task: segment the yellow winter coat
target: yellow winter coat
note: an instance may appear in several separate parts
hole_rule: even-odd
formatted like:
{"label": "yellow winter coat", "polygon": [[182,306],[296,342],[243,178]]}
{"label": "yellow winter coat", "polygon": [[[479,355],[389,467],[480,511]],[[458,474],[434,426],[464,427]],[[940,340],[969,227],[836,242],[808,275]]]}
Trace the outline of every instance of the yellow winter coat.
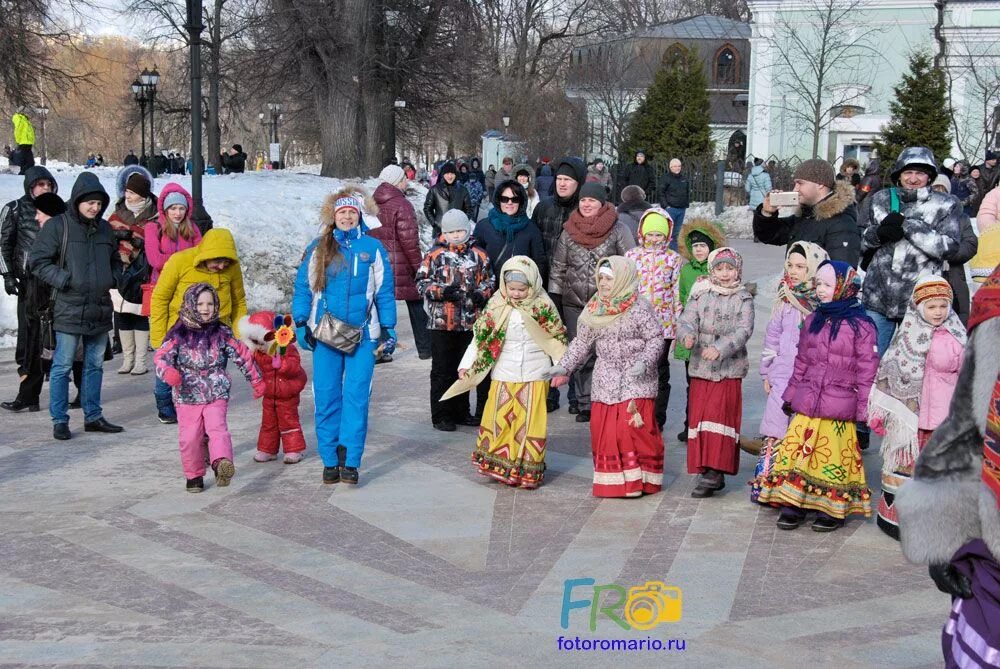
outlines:
{"label": "yellow winter coat", "polygon": [[12,120],[14,131],[14,140],[17,145],[29,145],[33,146],[35,142],[35,135],[33,127],[29,119],[24,114],[16,113],[12,116]]}
{"label": "yellow winter coat", "polygon": [[[153,347],[159,347],[168,330],[177,320],[185,291],[192,285],[203,282],[211,285],[218,291],[220,306],[220,320],[236,331],[239,320],[247,314],[247,310],[242,273],[234,241],[231,232],[225,229],[213,228],[206,233],[199,245],[177,252],[170,257],[159,276],[151,297],[150,316],[150,339]],[[227,258],[234,262],[221,272],[211,272],[204,268],[203,262],[217,258]]]}

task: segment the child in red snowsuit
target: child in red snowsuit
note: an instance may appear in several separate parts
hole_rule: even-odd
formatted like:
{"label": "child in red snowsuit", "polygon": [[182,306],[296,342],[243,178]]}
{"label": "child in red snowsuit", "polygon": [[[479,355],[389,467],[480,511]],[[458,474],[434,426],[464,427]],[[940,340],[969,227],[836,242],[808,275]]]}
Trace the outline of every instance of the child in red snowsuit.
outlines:
{"label": "child in red snowsuit", "polygon": [[254,461],[263,462],[276,460],[280,442],[283,447],[285,464],[298,463],[302,458],[306,447],[298,413],[299,397],[307,382],[306,374],[301,365],[298,349],[293,343],[288,343],[283,353],[275,336],[276,326],[274,312],[265,311],[255,313],[240,320],[239,329],[241,335],[262,372],[265,384],[262,421]]}

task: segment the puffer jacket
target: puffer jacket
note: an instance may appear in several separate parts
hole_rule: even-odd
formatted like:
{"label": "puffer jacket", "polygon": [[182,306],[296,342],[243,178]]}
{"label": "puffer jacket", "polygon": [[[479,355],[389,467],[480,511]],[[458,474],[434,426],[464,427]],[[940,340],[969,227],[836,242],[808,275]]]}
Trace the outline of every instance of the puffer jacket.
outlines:
{"label": "puffer jacket", "polygon": [[539,195],[542,199],[546,198],[550,198],[554,196],[554,186],[555,178],[553,168],[547,164],[543,164],[538,168],[536,179],[536,189]]}
{"label": "puffer jacket", "polygon": [[229,400],[232,380],[226,371],[227,361],[233,360],[252,386],[262,382],[262,374],[249,349],[235,337],[229,327],[223,326],[225,343],[222,347],[200,346],[186,346],[174,338],[168,338],[153,356],[157,376],[161,381],[167,369],[173,368],[181,374],[182,382],[179,386],[172,388],[173,401],[178,404],[196,405],[207,404],[219,400]]}
{"label": "puffer jacket", "polygon": [[619,217],[618,221],[626,226],[632,233],[637,242],[639,241],[639,222],[644,213],[652,206],[644,200],[637,202],[622,202],[617,209]]}
{"label": "puffer jacket", "polygon": [[748,196],[748,205],[751,209],[755,209],[761,205],[766,195],[772,188],[772,182],[769,174],[767,173],[762,165],[755,165],[747,176],[745,182],[744,186]]}
{"label": "puffer jacket", "polygon": [[761,204],[754,210],[753,225],[754,236],[762,243],[790,247],[795,241],[807,241],[817,244],[827,251],[831,260],[841,260],[857,268],[861,253],[861,242],[858,225],[854,189],[848,181],[837,181],[833,192],[829,196],[812,207],[802,206],[799,214],[787,217],[764,215]]}
{"label": "puffer jacket", "polygon": [[[122,271],[122,263],[117,251],[117,244],[110,224],[101,217],[110,199],[96,175],[90,172],[81,172],[74,185],[67,212],[51,219],[42,227],[30,252],[29,265],[31,272],[55,289],[54,329],[59,332],[90,336],[105,333],[112,329],[112,305],[110,290],[116,286]],[[94,198],[102,200],[102,208],[93,221],[81,220],[78,209],[80,203]],[[64,229],[69,232],[64,267],[58,266]]]}
{"label": "puffer jacket", "polygon": [[[497,381],[519,383],[545,380],[544,374],[549,371],[555,362],[539,347],[525,326],[523,317],[519,311],[515,309],[511,313],[507,324],[501,352],[490,372],[491,379]],[[470,369],[478,353],[477,343],[474,339],[467,348],[459,365],[459,369]]]}
{"label": "puffer jacket", "polygon": [[[684,308],[677,334],[678,338],[683,340],[689,335],[695,335],[695,343],[691,349],[689,371],[689,376],[717,382],[724,379],[744,378],[749,370],[747,344],[754,330],[754,310],[753,297],[745,288],[731,295],[721,295],[708,290],[691,297]],[[702,349],[715,346],[720,352],[720,358],[712,362],[701,357]]]}
{"label": "puffer jacket", "polygon": [[935,430],[947,418],[952,397],[955,391],[964,358],[964,346],[944,327],[934,328],[930,347],[925,360],[918,421],[918,429]]}
{"label": "puffer jacket", "polygon": [[367,325],[369,338],[373,341],[379,340],[382,328],[393,328],[397,325],[393,272],[387,253],[379,241],[367,235],[363,224],[349,231],[334,230],[343,258],[342,262],[331,262],[326,269],[326,285],[321,293],[314,292],[311,281],[314,253],[320,239],[315,239],[308,245],[297,272],[292,303],[292,315],[295,323],[306,323],[314,329],[324,313],[329,312],[333,317],[357,327]]}
{"label": "puffer jacket", "polygon": [[[220,320],[238,331],[237,323],[247,312],[242,271],[232,233],[228,229],[214,228],[207,232],[199,245],[173,254],[164,266],[151,296],[150,323],[150,337],[152,346],[159,347],[168,330],[176,321],[183,302],[183,295],[190,286],[197,283],[207,283],[215,288],[220,300],[219,314]],[[222,272],[209,272],[202,263],[215,258],[225,258],[231,261],[230,265]]]}
{"label": "puffer jacket", "polygon": [[15,143],[19,146],[32,146],[35,142],[35,132],[32,124],[28,118],[23,113],[16,113],[12,115],[12,122],[13,126]]}
{"label": "puffer jacket", "polygon": [[371,237],[380,241],[387,252],[392,269],[395,288],[395,298],[399,300],[414,301],[421,299],[415,285],[415,275],[420,265],[422,257],[419,240],[419,229],[414,208],[401,190],[392,184],[382,183],[375,190],[373,196],[379,208],[378,217],[382,226],[368,232]]}
{"label": "puffer jacket", "polygon": [[[683,259],[665,243],[658,246],[645,246],[643,242],[643,227],[640,221],[639,234],[640,245],[629,250],[625,255],[634,261],[638,270],[641,295],[648,300],[661,325],[663,339],[675,340],[677,325],[683,310],[678,293],[678,286]],[[667,213],[655,208],[643,215],[643,222],[649,213]]]}
{"label": "puffer jacket", "polygon": [[297,348],[294,344],[290,344],[280,359],[280,365],[277,369],[273,365],[274,358],[265,352],[253,351],[254,360],[261,371],[265,386],[264,399],[284,400],[298,398],[305,387],[307,380],[306,374],[301,364],[301,358]]}
{"label": "puffer jacket", "polygon": [[875,252],[864,279],[862,302],[866,308],[896,320],[903,318],[916,281],[923,275],[945,275],[945,263],[960,250],[962,207],[956,198],[925,187],[917,190],[898,189],[901,213],[905,219],[903,226],[904,238],[893,244],[883,245],[877,234],[879,225],[891,212],[890,197],[891,189],[885,189],[871,196],[872,206],[871,222],[864,232],[864,250]]}
{"label": "puffer jacket", "polygon": [[877,349],[877,334],[874,325],[867,321],[860,321],[857,334],[848,323],[841,323],[836,340],[831,340],[831,327],[828,322],[817,334],[810,333],[809,328],[816,315],[811,313],[803,323],[792,377],[783,395],[783,401],[790,402],[794,412],[813,418],[863,422],[867,420],[869,393],[879,365]]}
{"label": "puffer jacket", "polygon": [[767,396],[765,408],[759,429],[760,434],[765,437],[781,438],[785,436],[790,420],[782,409],[783,401],[782,396],[793,373],[803,319],[803,314],[789,304],[783,302],[774,313],[768,323],[766,329],[760,366],[760,376],[769,383],[771,390]]}
{"label": "puffer jacket", "polygon": [[439,178],[436,184],[428,190],[425,201],[423,211],[426,218],[432,225],[435,237],[441,233],[440,226],[442,218],[447,211],[454,209],[459,209],[472,219],[474,214],[468,190],[457,179],[450,187],[443,178]]}
{"label": "puffer jacket", "polygon": [[666,208],[675,208],[684,209],[688,207],[690,203],[690,184],[686,176],[682,173],[678,174],[668,171],[662,178],[662,186],[660,194],[660,205]]}
{"label": "puffer jacket", "polygon": [[[586,167],[582,161],[576,158],[565,158],[558,163],[553,173],[564,165],[570,167],[575,175],[578,186],[572,195],[567,198],[560,198],[556,193],[552,198],[541,201],[535,208],[532,218],[537,227],[541,230],[550,262],[554,254],[557,243],[562,233],[565,222],[578,205],[580,187],[585,183],[586,175]],[[498,180],[498,184],[503,183]]]}
{"label": "puffer jacket", "polygon": [[144,250],[152,271],[151,282],[156,283],[167,262],[174,253],[195,247],[202,242],[202,234],[197,225],[191,225],[193,234],[190,240],[179,235],[176,240],[172,240],[167,236],[161,234],[161,227],[166,218],[166,214],[163,209],[163,202],[166,196],[173,192],[180,192],[187,199],[189,216],[193,209],[193,204],[190,194],[179,184],[175,182],[169,182],[162,190],[157,200],[157,219],[146,223],[144,227]]}
{"label": "puffer jacket", "polygon": [[[475,238],[470,238],[463,244],[451,244],[442,236],[424,258],[416,276],[417,289],[424,296],[424,308],[428,316],[428,330],[469,331],[494,290],[494,277],[490,262],[485,251],[475,245]],[[445,300],[444,291],[451,286],[458,286],[462,293],[458,301]],[[477,306],[472,299],[473,294],[481,295],[481,306]]]}
{"label": "puffer jacket", "polygon": [[1000,214],[1000,187],[992,189],[984,196],[980,205],[977,217],[977,224],[980,234],[997,225]]}
{"label": "puffer jacket", "polygon": [[636,246],[635,240],[628,228],[616,220],[606,239],[598,246],[590,250],[572,239],[568,232],[564,231],[558,240],[551,264],[548,293],[562,295],[562,305],[582,309],[596,292],[595,273],[599,260],[607,256],[622,255]]}
{"label": "puffer jacket", "polygon": [[0,274],[12,273],[19,280],[26,278],[28,274],[28,259],[31,248],[39,232],[39,226],[35,218],[36,210],[31,193],[32,185],[41,180],[48,180],[53,184],[53,192],[58,193],[58,185],[48,170],[42,166],[34,166],[25,171],[24,184],[25,195],[18,199],[10,202],[0,210]]}

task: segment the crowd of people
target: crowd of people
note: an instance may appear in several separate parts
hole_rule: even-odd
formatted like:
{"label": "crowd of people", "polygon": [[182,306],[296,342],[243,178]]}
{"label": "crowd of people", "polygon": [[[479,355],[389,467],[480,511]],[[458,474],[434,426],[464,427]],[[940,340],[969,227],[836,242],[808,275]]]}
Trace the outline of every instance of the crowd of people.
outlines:
{"label": "crowd of people", "polygon": [[[145,375],[147,344],[154,349],[154,397],[159,421],[176,425],[187,491],[201,492],[208,466],[223,487],[236,475],[226,418],[232,384],[225,365],[232,359],[265,404],[255,461],[300,462],[307,446],[298,415],[299,395],[310,377],[315,397],[316,443],[325,484],[360,482],[375,364],[391,360],[396,347],[396,299],[406,303],[419,359],[430,359],[430,422],[437,431],[479,427],[471,458],[478,474],[527,490],[544,484],[548,414],[559,410],[563,386],[569,413],[590,429],[595,497],[634,497],[661,492],[671,358],[685,361],[685,423],[677,439],[685,444],[693,498],[713,498],[740,469],[740,448],[758,455],[748,493],[752,503],[774,509],[777,528],[794,531],[811,515],[814,532],[836,531],[851,515],[870,516],[916,560],[930,561],[937,584],[958,597],[954,615],[978,625],[969,583],[994,593],[1000,581],[967,565],[995,565],[1000,546],[997,359],[995,327],[1000,289],[992,232],[999,226],[987,213],[1000,196],[996,182],[982,194],[977,237],[963,200],[928,149],[910,146],[899,155],[884,187],[859,195],[858,165],[838,173],[823,159],[803,161],[793,175],[798,208],[779,207],[758,165],[762,195],[752,217],[757,240],[785,247],[785,263],[758,362],[747,351],[754,329],[754,295],[743,282],[743,259],[711,221],[685,217],[688,194],[679,160],[658,189],[640,152],[617,209],[602,167],[568,157],[543,165],[552,180],[550,197],[533,167],[505,160],[489,185],[477,162],[443,164],[423,206],[435,243],[422,250],[417,213],[405,195],[410,178],[406,165],[387,165],[373,194],[351,184],[324,200],[319,236],[308,244],[298,269],[290,313],[248,314],[238,251],[229,230],[200,231],[191,221],[191,196],[174,181],[155,194],[152,175],[138,164],[120,171],[115,206],[94,173],[80,173],[66,203],[44,167],[26,171],[23,195],[0,213],[4,289],[18,297],[18,396],[1,407],[10,411],[38,411],[42,380],[48,373],[54,439],[70,439],[68,382],[77,371],[85,431],[120,432],[101,410],[102,373],[113,329],[123,349],[119,374]],[[743,386],[754,362],[768,400],[758,429],[743,430]],[[863,467],[872,431],[881,436],[881,494],[875,503]],[[990,269],[971,304],[963,264]],[[313,353],[308,376],[294,342]],[[480,195],[490,204],[478,221]],[[967,562],[949,564],[949,550]]]}

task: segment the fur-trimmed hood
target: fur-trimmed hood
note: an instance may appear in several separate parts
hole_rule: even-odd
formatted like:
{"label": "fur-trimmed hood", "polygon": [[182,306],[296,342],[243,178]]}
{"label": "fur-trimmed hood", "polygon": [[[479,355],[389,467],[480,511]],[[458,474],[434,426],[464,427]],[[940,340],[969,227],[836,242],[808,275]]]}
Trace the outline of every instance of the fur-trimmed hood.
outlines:
{"label": "fur-trimmed hood", "polygon": [[694,260],[688,240],[689,234],[697,230],[709,237],[715,244],[716,249],[726,245],[726,240],[725,233],[708,219],[702,218],[691,218],[686,220],[682,226],[678,236],[679,241],[678,246],[678,251],[689,262]]}
{"label": "fur-trimmed hood", "polygon": [[365,187],[358,183],[348,182],[340,189],[328,195],[325,199],[320,212],[320,218],[321,226],[333,226],[336,200],[342,197],[356,197],[362,202],[363,210],[361,220],[362,232],[382,226],[376,217],[380,209],[374,198]]}
{"label": "fur-trimmed hood", "polygon": [[816,220],[824,220],[832,218],[839,215],[855,204],[855,192],[853,187],[849,181],[841,180],[836,183],[833,193],[828,197],[815,205],[812,209],[813,218]]}
{"label": "fur-trimmed hood", "polygon": [[264,338],[270,330],[259,324],[252,322],[249,316],[243,316],[238,322],[238,330],[240,335],[240,339],[251,351],[258,352],[266,352],[267,346],[264,342]]}

